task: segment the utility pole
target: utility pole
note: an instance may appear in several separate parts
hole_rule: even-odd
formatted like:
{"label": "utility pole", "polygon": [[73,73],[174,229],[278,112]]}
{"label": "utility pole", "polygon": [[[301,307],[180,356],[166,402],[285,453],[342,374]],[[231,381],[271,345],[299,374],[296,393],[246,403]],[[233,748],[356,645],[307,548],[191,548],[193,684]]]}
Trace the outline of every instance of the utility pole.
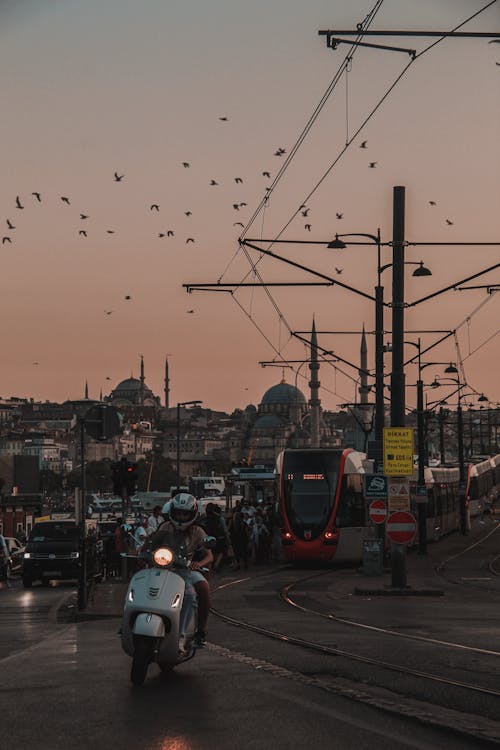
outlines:
{"label": "utility pole", "polygon": [[[396,185],[393,189],[393,253],[392,306],[392,362],[391,385],[391,427],[405,427],[405,385],[404,362],[404,282],[405,226],[405,187]],[[406,588],[406,545],[393,543],[391,553],[392,586],[396,588]]]}

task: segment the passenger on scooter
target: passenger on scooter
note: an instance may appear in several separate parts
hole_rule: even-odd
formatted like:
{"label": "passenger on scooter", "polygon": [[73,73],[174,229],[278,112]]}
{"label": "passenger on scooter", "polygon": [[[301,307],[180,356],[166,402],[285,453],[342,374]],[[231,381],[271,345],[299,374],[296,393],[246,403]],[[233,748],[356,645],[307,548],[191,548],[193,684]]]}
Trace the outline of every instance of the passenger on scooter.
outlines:
{"label": "passenger on scooter", "polygon": [[[184,545],[189,558],[193,560],[191,564],[191,576],[198,602],[198,628],[196,639],[198,647],[206,644],[206,627],[210,606],[210,590],[208,582],[199,570],[213,562],[213,555],[211,550],[204,547],[205,532],[196,522],[198,515],[198,504],[196,498],[188,493],[179,493],[171,499],[167,519],[150,538],[150,546],[154,549],[166,545]],[[201,559],[194,561],[195,556]]]}

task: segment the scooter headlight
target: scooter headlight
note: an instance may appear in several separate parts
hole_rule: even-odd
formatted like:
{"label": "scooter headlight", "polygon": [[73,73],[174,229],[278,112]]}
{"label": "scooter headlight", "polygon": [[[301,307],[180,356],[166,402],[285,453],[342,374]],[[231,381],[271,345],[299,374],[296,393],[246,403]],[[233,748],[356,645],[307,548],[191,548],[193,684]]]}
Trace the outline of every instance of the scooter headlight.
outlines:
{"label": "scooter headlight", "polygon": [[166,547],[162,547],[157,549],[154,553],[153,558],[155,564],[160,567],[165,567],[169,566],[172,562],[174,557],[172,550]]}

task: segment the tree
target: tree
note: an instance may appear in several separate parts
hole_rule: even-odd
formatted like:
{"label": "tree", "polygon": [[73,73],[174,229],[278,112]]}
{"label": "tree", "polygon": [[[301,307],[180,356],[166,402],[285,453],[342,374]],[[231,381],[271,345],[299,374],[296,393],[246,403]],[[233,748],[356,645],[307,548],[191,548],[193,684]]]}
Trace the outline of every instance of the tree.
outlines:
{"label": "tree", "polygon": [[149,475],[151,470],[151,477],[149,487],[149,491],[168,491],[171,486],[177,483],[177,478],[175,470],[170,459],[166,458],[158,451],[153,451],[147,455],[146,459],[141,459],[138,463],[137,469],[138,473],[138,491],[147,491]]}

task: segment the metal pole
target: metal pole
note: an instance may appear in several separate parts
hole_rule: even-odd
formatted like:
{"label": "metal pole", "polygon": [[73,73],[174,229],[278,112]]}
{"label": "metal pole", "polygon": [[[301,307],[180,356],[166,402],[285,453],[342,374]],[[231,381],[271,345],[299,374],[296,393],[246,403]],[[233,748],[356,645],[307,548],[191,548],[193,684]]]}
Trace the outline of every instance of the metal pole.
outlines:
{"label": "metal pole", "polygon": [[470,458],[473,454],[473,414],[472,405],[469,410],[469,456]]}
{"label": "metal pole", "polygon": [[80,571],[78,589],[78,608],[80,611],[85,609],[87,602],[87,585],[86,554],[86,540],[85,536],[86,526],[85,520],[86,516],[86,477],[85,454],[85,423],[82,417],[80,421],[81,464],[81,489],[80,518],[78,519],[80,530]]}
{"label": "metal pole", "polygon": [[176,463],[177,485],[177,490],[179,490],[180,484],[180,409],[181,407],[179,402],[177,405],[176,438]]}
{"label": "metal pole", "polygon": [[460,523],[461,533],[466,536],[467,533],[467,517],[466,494],[466,475],[464,457],[463,426],[463,422],[461,400],[461,394],[459,389],[458,397],[457,418],[458,440],[459,475],[460,480],[459,487],[460,515]]}
{"label": "metal pole", "polygon": [[[418,481],[419,489],[425,486],[425,478],[424,471],[425,459],[424,436],[424,418],[423,395],[423,382],[420,376],[420,367],[419,370],[419,378],[417,382],[417,409],[418,431]],[[422,497],[418,491],[417,495],[418,509],[419,554],[423,555],[427,553],[426,513],[427,509],[427,503],[421,501]]]}
{"label": "metal pole", "polygon": [[404,270],[405,242],[404,238],[405,228],[405,188],[397,185],[393,190],[393,259],[392,302],[392,362],[391,385],[391,427],[405,427],[405,389],[404,356]]}
{"label": "metal pole", "polygon": [[383,438],[383,429],[385,425],[384,382],[384,288],[381,284],[380,245],[380,229],[377,229],[377,236],[378,264],[377,270],[378,274],[378,282],[375,288],[375,439],[377,447],[376,470],[377,472],[381,461],[381,457]]}
{"label": "metal pole", "polygon": [[440,452],[440,462],[443,467],[446,463],[445,456],[444,431],[444,420],[445,416],[443,407],[440,407],[439,414],[439,430]]}
{"label": "metal pole", "polygon": [[[393,190],[393,248],[392,291],[392,362],[391,385],[391,427],[405,427],[405,386],[404,363],[404,255],[405,247],[404,243],[405,225],[405,187],[396,185]],[[406,545],[393,544],[391,550],[391,562],[392,586],[396,588],[406,588]]]}

